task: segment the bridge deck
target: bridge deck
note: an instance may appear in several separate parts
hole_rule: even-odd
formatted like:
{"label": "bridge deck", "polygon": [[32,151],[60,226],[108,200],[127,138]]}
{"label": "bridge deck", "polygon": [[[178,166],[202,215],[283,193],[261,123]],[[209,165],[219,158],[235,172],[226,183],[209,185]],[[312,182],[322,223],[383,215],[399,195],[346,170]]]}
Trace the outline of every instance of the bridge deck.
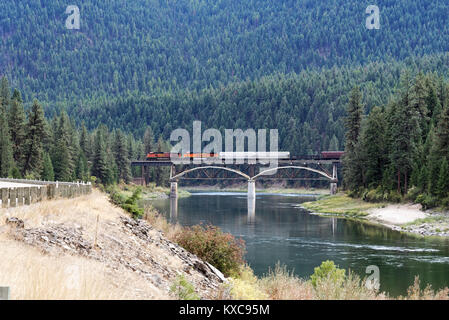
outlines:
{"label": "bridge deck", "polygon": [[[205,157],[201,163],[197,163],[192,160],[187,162],[177,163],[170,160],[136,160],[131,162],[131,166],[169,166],[181,164],[181,165],[190,164],[196,164],[200,166],[209,164],[218,165],[246,164],[255,165],[264,165],[260,163],[253,163],[246,161],[238,161],[228,162],[224,159],[214,159],[213,162],[208,162]],[[330,164],[339,163],[342,161],[339,159],[330,159],[324,158],[322,159],[281,159],[277,160],[279,165],[293,165],[322,164]],[[270,160],[265,160],[265,162],[270,161]],[[272,160],[276,159],[271,159]]]}

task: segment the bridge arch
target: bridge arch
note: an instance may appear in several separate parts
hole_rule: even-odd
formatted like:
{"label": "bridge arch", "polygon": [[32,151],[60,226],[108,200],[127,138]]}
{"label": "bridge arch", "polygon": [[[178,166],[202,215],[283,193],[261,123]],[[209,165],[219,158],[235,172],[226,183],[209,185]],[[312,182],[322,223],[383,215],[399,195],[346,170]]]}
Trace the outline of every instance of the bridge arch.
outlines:
{"label": "bridge arch", "polygon": [[271,172],[284,169],[297,169],[309,171],[320,174],[332,182],[332,181],[336,181],[337,179],[333,177],[322,171],[315,169],[307,167],[297,166],[286,166],[282,167],[278,167],[269,169],[262,171],[250,179],[251,180],[255,181],[259,177]]}
{"label": "bridge arch", "polygon": [[225,167],[213,166],[205,166],[203,167],[198,167],[186,170],[170,178],[170,181],[175,181],[185,175],[191,172],[198,171],[196,170],[210,169],[214,169],[223,170],[235,173],[243,177],[248,180],[251,180],[251,177],[247,175],[240,171],[233,169]]}

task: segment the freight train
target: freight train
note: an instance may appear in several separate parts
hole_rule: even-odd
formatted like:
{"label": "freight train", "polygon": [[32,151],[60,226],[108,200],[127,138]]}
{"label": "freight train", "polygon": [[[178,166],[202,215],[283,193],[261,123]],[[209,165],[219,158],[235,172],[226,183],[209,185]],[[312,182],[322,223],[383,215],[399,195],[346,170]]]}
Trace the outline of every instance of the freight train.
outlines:
{"label": "freight train", "polygon": [[230,152],[208,153],[187,153],[183,154],[179,153],[159,152],[151,152],[147,154],[147,160],[156,160],[185,159],[200,159],[207,158],[222,159],[224,160],[229,159],[240,160],[244,159],[255,160],[268,160],[270,159],[287,160],[308,159],[313,160],[339,160],[345,152],[339,151],[322,151],[320,155],[304,156],[290,156],[290,152]]}

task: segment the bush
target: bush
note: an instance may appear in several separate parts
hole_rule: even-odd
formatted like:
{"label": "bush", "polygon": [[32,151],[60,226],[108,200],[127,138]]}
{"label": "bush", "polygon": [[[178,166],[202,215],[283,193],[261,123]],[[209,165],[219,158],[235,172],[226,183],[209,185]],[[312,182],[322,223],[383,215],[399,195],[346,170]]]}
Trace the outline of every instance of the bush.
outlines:
{"label": "bush", "polygon": [[200,299],[196,293],[194,288],[192,284],[183,276],[185,275],[178,275],[177,277],[170,288],[170,292],[171,292],[176,295],[177,298],[181,300],[200,300]]}
{"label": "bush", "polygon": [[196,255],[203,260],[205,260],[218,269],[226,276],[237,276],[240,272],[240,268],[244,263],[244,258],[245,247],[243,239],[237,239],[229,233],[223,233],[218,227],[212,226],[205,226],[198,225],[189,228],[185,228],[185,231],[176,236],[175,240],[177,243],[188,251]]}
{"label": "bush", "polygon": [[402,198],[402,196],[396,191],[391,191],[388,193],[386,192],[384,196],[384,197],[386,201],[398,203],[401,202]]}
{"label": "bush", "polygon": [[109,193],[111,202],[127,211],[136,219],[142,217],[144,213],[144,209],[139,207],[136,201],[140,198],[141,190],[140,188],[137,188],[130,197],[127,197],[119,191],[116,187],[111,186],[107,188],[107,192]]}
{"label": "bush", "polygon": [[415,187],[410,188],[407,193],[406,198],[411,201],[415,202],[417,198],[420,194],[420,189],[414,186]]}
{"label": "bush", "polygon": [[431,196],[432,195],[424,194],[420,194],[416,199],[416,203],[420,203],[422,206],[424,210],[430,209],[438,206],[438,199]]}
{"label": "bush", "polygon": [[316,288],[322,281],[331,282],[337,285],[341,284],[345,278],[345,270],[337,268],[333,261],[328,260],[323,262],[319,267],[314,268],[314,273],[310,277],[312,285]]}
{"label": "bush", "polygon": [[237,300],[264,300],[269,297],[261,290],[259,283],[259,279],[254,275],[253,270],[248,266],[246,265],[241,267],[240,274],[238,278],[231,278],[231,288],[230,292],[232,299]]}
{"label": "bush", "polygon": [[381,187],[380,186],[375,189],[372,189],[368,191],[365,193],[364,194],[363,200],[364,200],[368,202],[382,202],[384,199],[384,193]]}
{"label": "bush", "polygon": [[447,197],[442,200],[441,201],[441,206],[444,208],[449,208],[449,197]]}

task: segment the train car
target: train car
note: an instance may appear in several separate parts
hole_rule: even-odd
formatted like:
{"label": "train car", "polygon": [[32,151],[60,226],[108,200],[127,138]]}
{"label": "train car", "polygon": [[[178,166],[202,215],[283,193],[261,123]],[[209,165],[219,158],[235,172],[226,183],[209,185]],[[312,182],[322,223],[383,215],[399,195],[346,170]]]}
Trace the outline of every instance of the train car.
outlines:
{"label": "train car", "polygon": [[249,159],[252,160],[261,160],[280,159],[278,160],[286,159],[290,159],[290,152],[220,152],[219,154],[219,158],[222,159],[227,160],[225,159],[244,160]]}
{"label": "train car", "polygon": [[217,158],[218,156],[218,154],[214,153],[187,153],[183,155],[183,158]]}
{"label": "train car", "polygon": [[342,151],[325,151],[321,152],[321,158],[326,159],[340,159],[344,154],[344,152]]}
{"label": "train car", "polygon": [[191,159],[200,158],[218,158],[218,154],[214,153],[189,153],[183,154],[179,153],[159,152],[151,152],[146,155],[147,160],[168,160],[176,158],[187,158]]}

